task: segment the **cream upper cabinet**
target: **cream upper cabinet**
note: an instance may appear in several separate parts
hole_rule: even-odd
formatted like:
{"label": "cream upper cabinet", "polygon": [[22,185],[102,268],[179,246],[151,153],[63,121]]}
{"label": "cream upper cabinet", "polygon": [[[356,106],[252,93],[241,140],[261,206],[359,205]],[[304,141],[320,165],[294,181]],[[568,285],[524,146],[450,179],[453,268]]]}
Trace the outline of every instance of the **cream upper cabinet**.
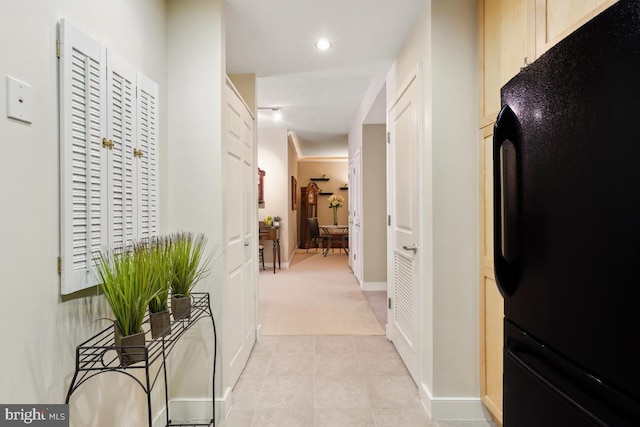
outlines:
{"label": "cream upper cabinet", "polygon": [[613,4],[618,0],[479,0],[479,18],[480,88],[481,92],[480,127],[494,122],[500,107],[500,88],[524,67],[539,57],[552,46],[595,16]]}
{"label": "cream upper cabinet", "polygon": [[530,0],[535,2],[535,57],[537,58],[562,39],[579,27],[615,3],[618,0]]}
{"label": "cream upper cabinet", "polygon": [[480,43],[479,50],[481,54],[481,85],[481,126],[492,123],[500,109],[500,88],[524,66],[528,48],[527,23],[528,16],[527,9],[528,5],[527,0],[481,0],[479,4],[480,24]]}

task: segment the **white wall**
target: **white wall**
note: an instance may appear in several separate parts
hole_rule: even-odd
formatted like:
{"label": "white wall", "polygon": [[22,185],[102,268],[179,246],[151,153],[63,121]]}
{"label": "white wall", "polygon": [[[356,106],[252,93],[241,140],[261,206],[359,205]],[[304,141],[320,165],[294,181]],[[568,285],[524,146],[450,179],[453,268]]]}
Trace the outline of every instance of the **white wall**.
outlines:
{"label": "white wall", "polygon": [[362,126],[377,100],[381,91],[385,88],[386,76],[381,76],[373,78],[365,94],[348,135],[348,151],[350,160],[354,156],[357,151],[361,149],[362,145]]}
{"label": "white wall", "polygon": [[388,101],[393,102],[397,95],[397,89],[421,60],[423,65],[424,132],[422,177],[423,183],[422,223],[423,263],[423,350],[421,390],[423,400],[435,419],[460,418],[488,418],[479,398],[478,289],[477,271],[478,223],[477,165],[478,161],[477,106],[477,22],[476,2],[465,0],[430,0],[426,11],[409,37],[388,76],[387,85]]}
{"label": "white wall", "polygon": [[[55,53],[58,20],[64,18],[111,49],[158,83],[160,88],[160,165],[166,164],[167,127],[166,30],[166,13],[164,0],[111,1],[87,0],[3,0],[0,15],[0,50],[3,56],[0,66],[0,141],[2,152],[0,159],[0,234],[0,268],[2,272],[3,294],[0,305],[4,320],[0,341],[4,343],[0,368],[0,403],[63,403],[74,368],[76,346],[109,323],[97,319],[111,316],[102,297],[83,295],[61,300],[56,264],[60,245],[59,226],[58,95],[57,59]],[[71,406],[72,426],[138,426],[146,423],[144,395],[134,383],[123,376],[104,375],[83,386],[73,397]],[[6,119],[6,75],[11,75],[32,85],[33,105],[33,124],[27,125]],[[161,226],[166,227],[166,209],[161,209]],[[161,175],[161,185],[166,185],[166,177]]]}
{"label": "white wall", "polygon": [[298,143],[299,153],[301,157],[346,157],[348,154],[348,139],[346,135],[335,135],[326,138],[320,141],[311,142],[300,137],[298,137]]}
{"label": "white wall", "polygon": [[[295,196],[297,205],[300,203],[300,183],[294,189],[289,181],[288,201],[289,199],[287,229],[289,238],[288,239],[289,254],[288,259],[292,261],[296,249],[300,241],[298,234],[298,220],[297,209],[293,210],[291,202]],[[297,151],[291,136],[288,137],[288,168],[289,180],[293,177],[298,178],[298,161],[299,159]]]}
{"label": "white wall", "polygon": [[[432,3],[432,33],[433,155],[434,159],[433,172],[438,184],[434,186],[434,239],[437,244],[434,250],[434,280],[437,285],[434,296],[438,304],[434,306],[436,342],[441,344],[435,358],[436,373],[433,387],[445,396],[459,393],[464,396],[479,395],[478,350],[478,217],[478,133],[476,124],[478,115],[477,42],[477,11],[475,2],[464,0],[437,0]],[[454,310],[464,314],[450,318],[446,317]],[[469,354],[469,360],[460,360],[459,354]],[[461,373],[467,374],[463,380]],[[452,333],[457,339],[451,339]]]}
{"label": "white wall", "polygon": [[[169,135],[169,161],[163,172],[169,177],[162,201],[166,204],[168,229],[202,232],[208,237],[208,249],[219,247],[210,275],[195,287],[195,291],[210,293],[213,312],[216,319],[219,333],[225,328],[222,313],[223,296],[222,292],[224,256],[222,252],[222,224],[223,220],[222,199],[223,180],[222,173],[222,100],[225,81],[223,0],[169,0],[167,28]],[[199,322],[191,333],[182,340],[184,344],[175,348],[171,358],[171,398],[210,399],[211,392],[212,328],[207,322]],[[219,369],[216,388],[218,397],[230,386]],[[219,347],[225,347],[219,335]],[[183,360],[189,362],[184,365],[178,363]]]}
{"label": "white wall", "polygon": [[[359,187],[361,188],[359,200],[351,200],[351,210],[358,212],[361,218],[365,215],[364,210],[365,191],[369,195],[376,190],[375,186],[365,183],[363,168],[364,157],[363,152],[364,146],[363,127],[364,123],[385,123],[386,119],[370,121],[371,112],[378,109],[377,105],[380,100],[381,94],[385,89],[386,80],[384,76],[373,78],[365,94],[348,135],[348,142],[349,162],[359,155],[360,162],[359,166],[360,176],[354,177],[361,183]],[[355,269],[354,273],[360,284],[366,290],[381,290],[382,280],[377,285],[365,283],[364,270],[368,260],[361,256],[359,261],[354,261],[351,257],[351,267]],[[357,228],[352,227],[352,235],[349,244],[353,249],[354,253],[361,254],[365,253],[364,243],[366,239],[367,230],[363,225],[358,236]],[[377,191],[386,191],[386,181]],[[386,216],[386,193],[385,196],[385,205],[381,213]],[[352,183],[350,193],[356,188]],[[386,268],[386,256],[383,262]]]}
{"label": "white wall", "polygon": [[[259,208],[258,218],[263,221],[265,217],[278,215],[282,217],[280,233],[281,249],[281,256],[284,263],[283,267],[287,267],[291,250],[289,243],[289,236],[291,232],[291,227],[289,223],[290,199],[290,178],[289,174],[288,149],[289,143],[286,129],[264,129],[258,131],[258,166],[267,173],[264,179],[264,197],[265,203],[264,208]],[[265,263],[271,263],[273,258],[272,251],[268,249],[271,242],[266,242],[265,251]]]}

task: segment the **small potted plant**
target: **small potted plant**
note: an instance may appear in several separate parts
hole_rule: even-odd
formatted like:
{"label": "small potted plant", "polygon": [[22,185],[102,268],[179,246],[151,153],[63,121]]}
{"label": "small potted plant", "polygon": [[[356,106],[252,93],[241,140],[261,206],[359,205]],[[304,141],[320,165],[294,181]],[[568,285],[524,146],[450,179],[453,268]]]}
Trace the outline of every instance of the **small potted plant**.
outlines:
{"label": "small potted plant", "polygon": [[151,285],[154,291],[154,295],[149,302],[149,314],[152,337],[166,336],[171,333],[170,313],[168,306],[171,273],[169,251],[169,241],[167,237],[159,237],[153,239],[149,244],[139,245],[137,249],[143,255],[147,256],[156,270],[153,276]]}
{"label": "small potted plant", "polygon": [[191,311],[191,291],[198,281],[206,277],[210,271],[208,265],[215,251],[206,256],[204,252],[207,240],[203,233],[196,234],[185,232],[176,232],[170,238],[170,247],[169,252],[171,273],[170,274],[171,302],[171,311],[175,320],[189,318]]}
{"label": "small potted plant", "polygon": [[273,218],[273,226],[278,227],[280,226],[281,219],[282,219],[279,215],[275,215]]}
{"label": "small potted plant", "polygon": [[116,250],[105,250],[100,252],[96,264],[101,289],[114,315],[114,341],[121,364],[125,366],[144,360],[145,356],[145,334],[142,329],[144,318],[151,299],[155,296],[152,285],[156,271],[146,255],[131,248]]}

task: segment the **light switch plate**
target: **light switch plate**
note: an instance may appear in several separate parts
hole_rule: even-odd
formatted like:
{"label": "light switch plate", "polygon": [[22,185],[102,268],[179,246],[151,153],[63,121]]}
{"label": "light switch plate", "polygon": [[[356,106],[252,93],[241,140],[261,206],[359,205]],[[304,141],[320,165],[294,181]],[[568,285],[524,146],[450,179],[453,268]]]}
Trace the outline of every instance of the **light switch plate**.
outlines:
{"label": "light switch plate", "polygon": [[7,75],[7,117],[15,119],[27,123],[32,123],[32,111],[31,86],[26,83]]}

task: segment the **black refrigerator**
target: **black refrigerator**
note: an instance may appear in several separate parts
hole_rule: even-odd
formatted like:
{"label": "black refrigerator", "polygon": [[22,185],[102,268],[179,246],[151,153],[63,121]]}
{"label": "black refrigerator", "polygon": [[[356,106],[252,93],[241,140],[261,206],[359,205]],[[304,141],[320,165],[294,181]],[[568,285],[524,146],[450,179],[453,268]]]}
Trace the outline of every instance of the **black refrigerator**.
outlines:
{"label": "black refrigerator", "polygon": [[494,258],[496,279],[504,301],[504,388],[503,417],[504,427],[640,426],[640,227],[640,1],[622,0],[574,32],[509,81],[501,90],[502,108],[494,128]]}

